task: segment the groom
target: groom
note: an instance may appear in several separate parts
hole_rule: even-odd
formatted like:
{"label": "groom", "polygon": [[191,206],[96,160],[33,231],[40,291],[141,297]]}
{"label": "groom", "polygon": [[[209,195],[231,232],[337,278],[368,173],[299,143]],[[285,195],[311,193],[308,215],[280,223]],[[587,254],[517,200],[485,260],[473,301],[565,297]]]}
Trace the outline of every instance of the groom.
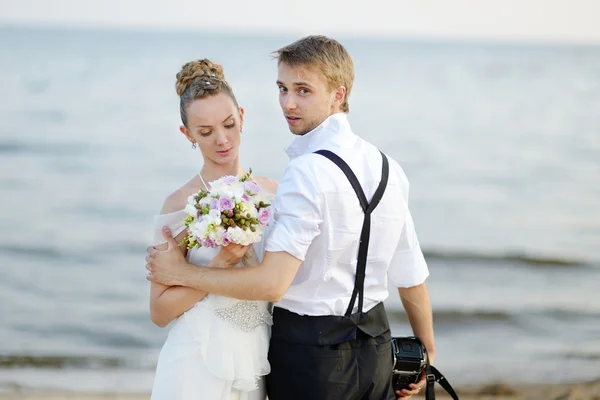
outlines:
{"label": "groom", "polygon": [[[163,230],[169,244],[168,250],[158,251],[150,246],[147,259],[148,279],[168,285],[180,285],[239,299],[271,301],[275,303],[269,357],[272,372],[267,378],[268,399],[406,399],[419,391],[425,383],[423,378],[409,390],[394,393],[391,387],[392,360],[389,325],[383,303],[388,295],[388,279],[396,286],[415,335],[423,339],[433,364],[435,356],[431,306],[425,281],[429,272],[418,242],[408,204],[408,181],[398,163],[380,153],[376,147],[353,133],[347,118],[349,108],[348,99],[354,80],[353,61],[344,47],[335,40],[321,36],[308,36],[277,50],[279,100],[290,130],[296,137],[286,151],[290,161],[277,191],[274,222],[271,233],[266,239],[266,252],[262,263],[256,267],[225,269],[199,268],[186,262],[168,230]],[[222,264],[235,265],[240,260],[233,254],[221,251]],[[391,128],[389,134],[395,134],[392,121],[382,121],[379,129]],[[342,171],[337,155],[347,163],[351,171]],[[332,153],[315,154],[319,150],[327,150]]]}

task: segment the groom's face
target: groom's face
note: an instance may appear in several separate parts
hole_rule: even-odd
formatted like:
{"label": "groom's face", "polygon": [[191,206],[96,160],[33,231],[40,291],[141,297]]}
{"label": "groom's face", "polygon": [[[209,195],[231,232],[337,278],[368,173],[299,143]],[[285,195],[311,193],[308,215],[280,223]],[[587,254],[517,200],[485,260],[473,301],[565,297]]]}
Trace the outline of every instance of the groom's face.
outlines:
{"label": "groom's face", "polygon": [[319,125],[328,117],[339,110],[339,103],[336,99],[335,91],[329,90],[325,77],[318,69],[305,66],[290,66],[284,63],[279,63],[277,84],[279,88],[279,101],[290,130],[293,134],[304,135]]}

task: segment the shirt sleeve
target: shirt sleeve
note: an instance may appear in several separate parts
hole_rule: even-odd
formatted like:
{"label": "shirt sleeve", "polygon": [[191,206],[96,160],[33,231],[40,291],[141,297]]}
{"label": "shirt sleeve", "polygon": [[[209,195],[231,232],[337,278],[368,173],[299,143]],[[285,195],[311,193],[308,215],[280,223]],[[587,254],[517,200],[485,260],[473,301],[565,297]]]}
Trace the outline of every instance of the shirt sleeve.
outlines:
{"label": "shirt sleeve", "polygon": [[274,222],[272,230],[266,240],[265,250],[272,252],[284,251],[298,259],[304,261],[308,249],[314,238],[320,234],[320,225],[323,221],[322,212],[322,194],[317,187],[317,183],[306,163],[296,163],[289,164],[278,187],[274,207]]}
{"label": "shirt sleeve", "polygon": [[429,275],[428,267],[419,244],[412,217],[410,212],[407,206],[405,222],[399,241],[388,271],[388,278],[394,286],[405,288],[415,286],[423,283]]}

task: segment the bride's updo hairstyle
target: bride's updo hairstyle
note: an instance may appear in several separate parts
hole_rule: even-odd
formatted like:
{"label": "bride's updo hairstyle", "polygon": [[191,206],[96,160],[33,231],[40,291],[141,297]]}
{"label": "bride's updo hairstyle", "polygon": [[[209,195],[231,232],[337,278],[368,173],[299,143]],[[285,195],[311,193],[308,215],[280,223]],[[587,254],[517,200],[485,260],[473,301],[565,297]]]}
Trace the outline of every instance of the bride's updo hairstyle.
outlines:
{"label": "bride's updo hairstyle", "polygon": [[222,66],[207,59],[202,59],[189,62],[184,65],[176,76],[176,91],[180,98],[180,113],[182,122],[185,127],[189,129],[187,125],[187,108],[195,99],[201,99],[216,95],[220,93],[224,93],[232,99],[236,107],[239,108],[237,101],[229,84],[226,82]]}

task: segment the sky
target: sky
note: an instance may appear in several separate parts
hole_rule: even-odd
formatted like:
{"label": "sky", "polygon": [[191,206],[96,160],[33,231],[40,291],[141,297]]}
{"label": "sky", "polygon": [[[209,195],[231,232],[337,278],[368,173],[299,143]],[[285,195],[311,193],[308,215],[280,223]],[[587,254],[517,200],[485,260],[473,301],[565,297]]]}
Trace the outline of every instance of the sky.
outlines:
{"label": "sky", "polygon": [[78,26],[157,29],[196,29],[220,31],[310,34],[408,37],[529,42],[555,42],[600,43],[600,0],[386,0],[208,0],[0,0],[0,23],[48,26]]}

